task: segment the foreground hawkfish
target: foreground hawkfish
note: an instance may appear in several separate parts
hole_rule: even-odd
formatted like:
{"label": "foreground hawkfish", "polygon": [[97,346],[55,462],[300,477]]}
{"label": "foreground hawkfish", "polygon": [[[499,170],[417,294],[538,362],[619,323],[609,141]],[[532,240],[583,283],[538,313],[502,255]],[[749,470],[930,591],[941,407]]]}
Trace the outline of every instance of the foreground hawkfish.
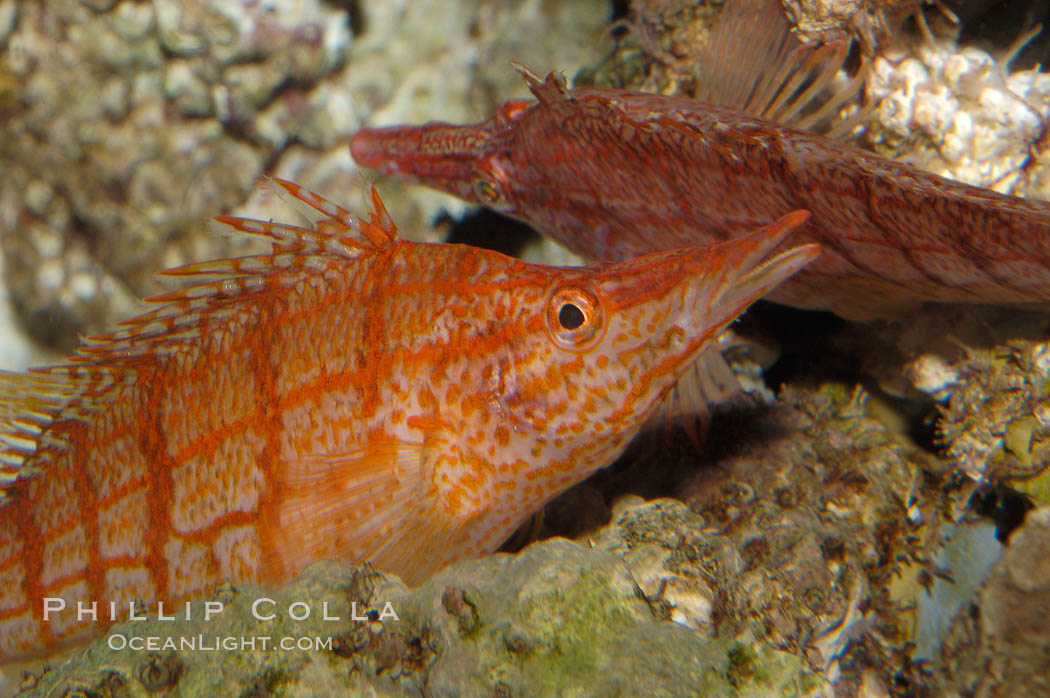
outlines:
{"label": "foreground hawkfish", "polygon": [[[769,256],[808,215],[800,211],[728,244],[648,255],[622,264],[577,268],[542,267],[470,246],[403,242],[373,191],[375,211],[367,222],[288,181],[279,184],[325,216],[312,228],[233,218],[218,220],[274,243],[270,254],[193,265],[165,272],[177,276],[212,276],[218,279],[153,299],[160,306],[112,334],[95,338],[66,365],[0,376],[0,459],[11,468],[0,517],[0,661],[34,656],[102,630],[105,624],[75,621],[76,602],[116,603],[178,601],[203,595],[222,582],[281,584],[320,558],[372,563],[416,583],[451,560],[492,551],[529,515],[558,493],[616,459],[700,350],[747,306],[817,256],[814,244]],[[63,598],[70,610],[42,623],[43,598]]]}
{"label": "foreground hawkfish", "polygon": [[[681,97],[601,88],[568,89],[564,79],[551,74],[544,80],[518,65],[536,101],[509,101],[489,121],[462,126],[439,123],[360,130],[350,148],[358,163],[407,180],[420,182],[523,219],[586,258],[615,261],[650,252],[713,242],[739,235],[797,208],[813,213],[800,235],[823,246],[821,259],[771,294],[771,298],[797,307],[831,310],[851,320],[890,315],[922,302],[1032,303],[1050,301],[1050,203],[1013,197],[939,177],[834,140],[747,113],[798,115],[809,96],[794,90],[800,84],[824,85],[829,70],[816,70],[816,77],[755,74],[719,83],[720,70],[710,70],[711,99],[727,96],[743,110]],[[745,41],[766,45],[765,36],[751,37],[745,30],[760,12],[764,26],[790,40],[779,2],[734,0],[723,11],[731,14],[712,60]],[[786,49],[768,60],[786,65],[804,59]],[[738,54],[725,59],[748,65]]]}

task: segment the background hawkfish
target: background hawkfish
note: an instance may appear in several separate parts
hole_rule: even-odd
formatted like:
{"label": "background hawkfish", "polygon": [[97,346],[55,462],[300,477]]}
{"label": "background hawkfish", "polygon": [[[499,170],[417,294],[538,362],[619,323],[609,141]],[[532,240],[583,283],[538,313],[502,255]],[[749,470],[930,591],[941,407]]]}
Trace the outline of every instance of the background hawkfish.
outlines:
{"label": "background hawkfish", "polygon": [[41,623],[42,597],[61,597],[69,602],[179,601],[202,595],[224,582],[281,584],[318,559],[369,562],[414,584],[451,560],[493,551],[538,506],[616,458],[695,355],[748,305],[817,256],[813,244],[769,256],[807,216],[801,211],[728,244],[653,254],[619,264],[580,268],[542,267],[469,246],[403,242],[373,191],[375,210],[367,222],[287,181],[279,184],[325,216],[312,228],[224,217],[218,220],[273,243],[271,254],[195,264],[166,274],[216,279],[153,299],[159,306],[114,333],[91,339],[68,364],[0,377],[0,459],[9,468],[0,517],[0,661],[31,657],[98,632],[102,625],[76,621],[72,612]]}
{"label": "background hawkfish", "polygon": [[[813,214],[799,234],[822,245],[822,258],[771,294],[771,299],[802,308],[826,309],[853,320],[892,315],[925,301],[1019,304],[1050,301],[1050,203],[1023,199],[949,180],[809,131],[843,106],[860,88],[863,73],[824,97],[847,56],[844,46],[803,47],[793,36],[777,0],[735,0],[724,7],[701,61],[697,92],[704,100],[618,89],[568,88],[564,79],[552,73],[545,80],[517,65],[536,99],[508,101],[490,120],[471,125],[432,124],[363,129],[354,136],[350,147],[356,162],[402,179],[419,182],[521,218],[588,259],[616,261],[644,253],[732,238],[798,208]],[[827,130],[843,136],[855,120]]]}

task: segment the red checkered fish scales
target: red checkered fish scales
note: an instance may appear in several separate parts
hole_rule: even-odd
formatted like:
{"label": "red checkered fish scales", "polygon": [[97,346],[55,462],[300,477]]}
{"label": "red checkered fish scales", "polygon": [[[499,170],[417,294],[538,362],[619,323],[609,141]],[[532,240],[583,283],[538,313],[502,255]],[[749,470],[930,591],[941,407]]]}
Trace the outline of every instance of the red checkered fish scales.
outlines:
{"label": "red checkered fish scales", "polygon": [[[130,601],[175,603],[207,595],[220,583],[281,585],[317,559],[370,563],[416,583],[447,562],[492,551],[536,508],[616,457],[699,352],[750,303],[816,257],[813,244],[769,255],[807,216],[799,211],[730,244],[649,255],[620,264],[580,268],[543,267],[462,245],[427,245],[400,240],[377,195],[370,220],[362,220],[288,181],[280,185],[324,214],[313,228],[226,217],[218,220],[273,243],[271,254],[190,265],[166,274],[212,280],[153,299],[158,307],[108,335],[92,338],[68,364],[0,377],[0,460],[7,483],[0,506],[0,661],[36,657],[104,631],[107,622],[78,621],[72,610],[78,602],[116,602],[123,613]],[[69,611],[42,622],[43,598],[65,599]]]}
{"label": "red checkered fish scales", "polygon": [[619,260],[649,252],[728,239],[798,208],[813,213],[800,234],[825,250],[819,261],[773,292],[770,298],[799,307],[830,310],[855,320],[890,314],[925,301],[1007,304],[1045,303],[1050,297],[1050,203],[1020,198],[946,179],[845,144],[737,110],[682,97],[600,88],[567,88],[564,79],[552,73],[544,80],[518,65],[537,100],[508,102],[495,116],[480,124],[460,126],[438,123],[361,130],[350,142],[357,162],[406,180],[419,182],[521,218],[588,259]]}

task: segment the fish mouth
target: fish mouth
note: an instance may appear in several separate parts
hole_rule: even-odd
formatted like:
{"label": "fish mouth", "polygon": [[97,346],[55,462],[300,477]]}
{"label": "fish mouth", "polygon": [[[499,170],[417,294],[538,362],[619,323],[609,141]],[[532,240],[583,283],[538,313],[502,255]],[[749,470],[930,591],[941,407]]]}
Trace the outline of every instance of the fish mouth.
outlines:
{"label": "fish mouth", "polygon": [[809,212],[800,210],[785,215],[774,222],[745,235],[717,245],[712,251],[717,271],[706,278],[708,282],[695,285],[693,301],[685,306],[689,311],[685,319],[688,326],[687,334],[690,338],[685,354],[697,354],[720,332],[756,301],[802,269],[819,255],[820,247],[816,244],[804,244],[770,256],[774,249],[783,243],[788,236],[809,218]]}
{"label": "fish mouth", "polygon": [[349,147],[352,157],[358,165],[379,171],[388,175],[398,175],[401,170],[401,163],[410,159],[419,152],[418,130],[400,127],[362,128],[351,138]]}
{"label": "fish mouth", "polygon": [[351,139],[349,147],[352,156],[357,164],[406,181],[420,183],[473,201],[473,182],[476,165],[486,141],[484,130],[471,126],[460,126],[437,122],[433,122],[419,126],[398,126],[360,129]]}
{"label": "fish mouth", "polygon": [[726,314],[735,316],[742,312],[750,305],[802,269],[820,255],[820,246],[812,243],[794,247],[770,257],[772,250],[782,243],[788,235],[809,219],[809,212],[798,210],[783,216],[773,223],[757,230],[730,243],[741,242],[740,259],[736,266],[729,262],[729,267],[738,270],[727,280],[728,284],[715,305],[726,307]]}
{"label": "fish mouth", "polygon": [[753,303],[815,259],[821,251],[818,244],[806,244],[789,248],[774,254],[774,250],[783,244],[788,236],[808,219],[809,212],[800,210],[787,214],[771,224],[721,243],[655,253],[603,267],[600,276],[604,307],[609,316],[640,306],[649,306],[638,315],[649,318],[647,335],[638,330],[615,333],[612,337],[613,349],[652,347],[660,356],[661,371],[672,374],[684,371],[722,331]]}

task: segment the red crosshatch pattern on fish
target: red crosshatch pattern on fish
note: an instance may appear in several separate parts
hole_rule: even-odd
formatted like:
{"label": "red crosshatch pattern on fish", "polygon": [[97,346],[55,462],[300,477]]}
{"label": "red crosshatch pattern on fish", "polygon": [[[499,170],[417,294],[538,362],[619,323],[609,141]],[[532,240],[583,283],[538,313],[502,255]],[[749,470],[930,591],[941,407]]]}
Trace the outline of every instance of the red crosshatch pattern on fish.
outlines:
{"label": "red crosshatch pattern on fish", "polygon": [[[404,180],[419,182],[522,219],[588,259],[618,261],[641,254],[733,238],[799,208],[812,213],[799,238],[822,245],[822,258],[770,294],[770,299],[802,308],[825,309],[854,320],[893,316],[928,301],[998,304],[1029,304],[1050,301],[1050,203],[1016,197],[947,179],[807,130],[845,105],[862,85],[863,71],[831,97],[822,96],[848,57],[844,45],[802,46],[794,37],[777,0],[741,0],[726,5],[699,66],[698,99],[610,88],[568,87],[564,78],[553,72],[544,79],[517,64],[535,100],[510,100],[488,120],[467,126],[441,123],[361,129],[350,142],[356,162]],[[829,133],[842,136],[842,125],[830,127]]]}
{"label": "red crosshatch pattern on fish", "polygon": [[273,244],[269,254],[200,263],[164,272],[199,283],[153,299],[156,308],[109,334],[91,338],[67,364],[0,376],[0,459],[5,486],[0,507],[0,662],[42,655],[104,631],[105,625],[64,613],[42,623],[43,598],[64,599],[69,609],[92,601],[175,605],[207,594],[221,583],[279,585],[320,558],[375,565],[415,584],[448,562],[493,551],[525,518],[558,493],[614,460],[712,339],[747,306],[817,257],[816,244],[772,254],[808,216],[801,210],[726,244],[651,254],[618,264],[578,268],[545,267],[468,246],[404,242],[373,191],[373,213],[364,220],[289,181],[278,184],[322,215],[312,227],[224,217],[221,222]]}

